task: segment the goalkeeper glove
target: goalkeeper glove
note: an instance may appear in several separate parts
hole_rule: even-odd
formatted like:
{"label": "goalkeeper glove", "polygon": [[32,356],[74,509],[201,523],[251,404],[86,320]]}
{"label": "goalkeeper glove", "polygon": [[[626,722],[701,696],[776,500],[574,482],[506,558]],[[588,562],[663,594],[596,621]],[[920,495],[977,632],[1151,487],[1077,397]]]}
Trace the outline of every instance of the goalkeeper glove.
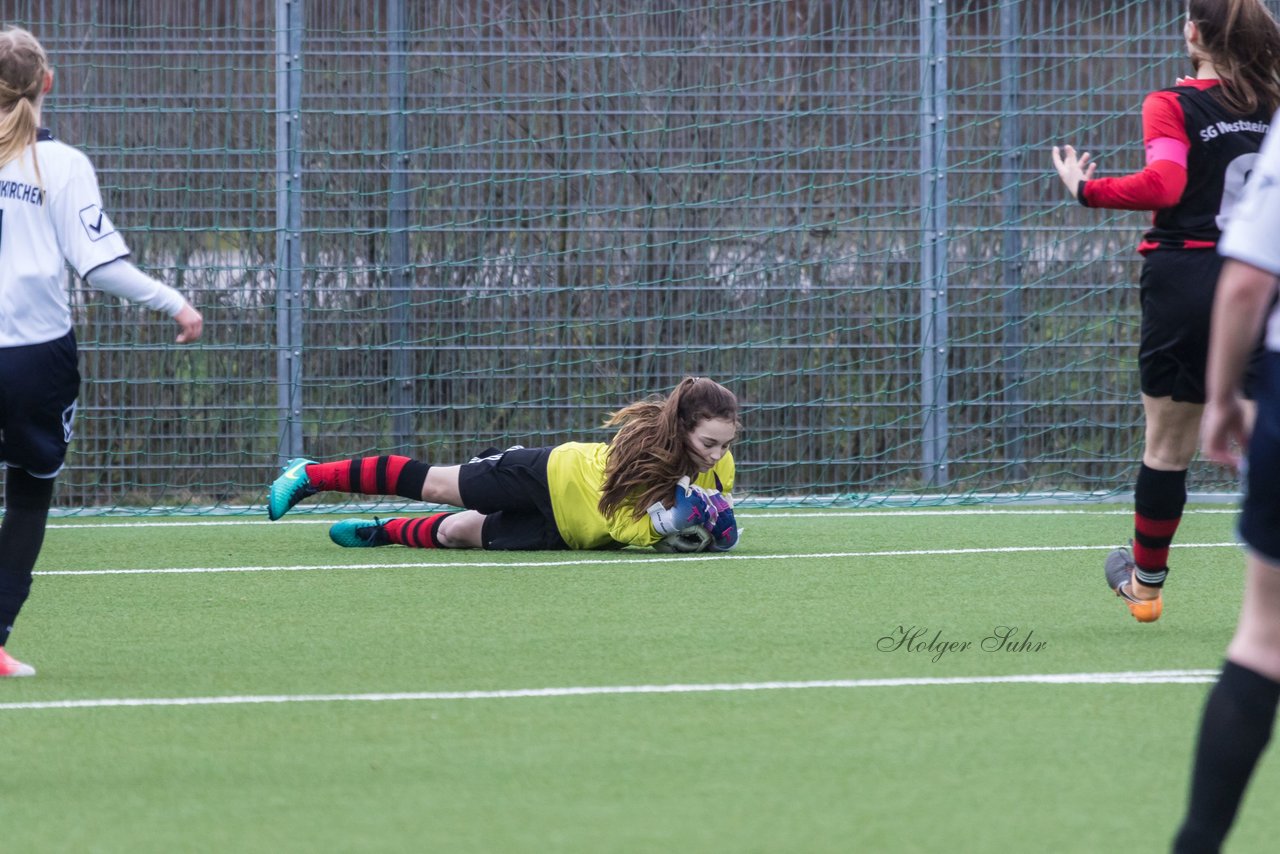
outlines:
{"label": "goalkeeper glove", "polygon": [[675,533],[693,525],[701,526],[710,530],[709,526],[715,524],[717,511],[711,502],[709,494],[701,488],[682,483],[676,486],[675,499],[671,508],[667,508],[660,502],[656,502],[646,509],[655,530],[663,536]]}
{"label": "goalkeeper glove", "polygon": [[715,520],[704,526],[712,534],[711,551],[726,551],[731,549],[738,543],[739,531],[734,516],[731,498],[716,491],[709,493],[709,500],[716,513]]}

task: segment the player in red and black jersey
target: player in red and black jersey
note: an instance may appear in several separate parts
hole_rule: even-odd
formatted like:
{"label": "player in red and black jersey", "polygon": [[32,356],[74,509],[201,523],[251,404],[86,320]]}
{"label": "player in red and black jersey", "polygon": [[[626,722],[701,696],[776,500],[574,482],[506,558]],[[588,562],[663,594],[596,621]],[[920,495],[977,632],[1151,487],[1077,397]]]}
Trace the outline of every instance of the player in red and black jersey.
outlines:
{"label": "player in red and black jersey", "polygon": [[1137,248],[1144,256],[1140,280],[1141,326],[1139,361],[1142,397],[1146,425],[1143,457],[1135,487],[1135,518],[1132,555],[1124,548],[1110,553],[1105,566],[1108,583],[1139,621],[1150,622],[1160,617],[1169,548],[1186,504],[1186,472],[1195,452],[1204,403],[1209,320],[1222,259],[1214,247],[1241,194],[1273,114],[1280,105],[1280,29],[1260,0],[1189,0],[1183,32],[1195,75],[1147,96],[1141,108],[1146,168],[1124,177],[1095,178],[1096,165],[1069,145],[1053,147],[1053,163],[1070,193],[1087,207],[1154,211],[1152,224]]}

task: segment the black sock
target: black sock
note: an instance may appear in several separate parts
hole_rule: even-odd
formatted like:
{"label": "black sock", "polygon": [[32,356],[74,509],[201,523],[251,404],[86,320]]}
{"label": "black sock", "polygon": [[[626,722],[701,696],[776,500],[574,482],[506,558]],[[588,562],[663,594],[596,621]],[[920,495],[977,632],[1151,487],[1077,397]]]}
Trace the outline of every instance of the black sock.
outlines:
{"label": "black sock", "polygon": [[395,494],[416,501],[422,501],[422,494],[427,474],[431,466],[425,463],[414,460],[410,460],[403,466],[396,480],[395,489]]}
{"label": "black sock", "polygon": [[1218,852],[1233,822],[1256,763],[1270,739],[1280,693],[1280,684],[1228,660],[1205,705],[1195,756],[1188,811],[1174,843],[1175,854],[1191,854],[1195,852]]}
{"label": "black sock", "polygon": [[1165,471],[1153,469],[1142,463],[1135,485],[1135,509],[1133,555],[1139,581],[1148,586],[1162,587],[1168,572],[1168,555],[1172,541],[1180,522],[1187,498],[1186,485],[1187,470]]}
{"label": "black sock", "polygon": [[9,468],[6,475],[5,488],[5,512],[0,525],[0,647],[6,643],[15,621],[30,592],[33,569],[42,546],[49,508],[52,502],[53,479],[36,478],[21,469]]}

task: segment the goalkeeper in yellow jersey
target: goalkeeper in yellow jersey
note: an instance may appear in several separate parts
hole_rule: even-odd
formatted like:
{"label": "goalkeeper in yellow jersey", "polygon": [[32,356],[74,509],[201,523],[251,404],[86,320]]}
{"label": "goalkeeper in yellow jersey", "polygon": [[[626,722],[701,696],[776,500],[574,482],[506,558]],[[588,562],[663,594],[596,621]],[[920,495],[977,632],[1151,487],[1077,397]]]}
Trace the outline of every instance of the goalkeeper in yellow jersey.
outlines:
{"label": "goalkeeper in yellow jersey", "polygon": [[330,528],[331,540],[347,548],[398,544],[424,548],[482,548],[491,550],[610,549],[628,546],[652,546],[696,527],[710,533],[710,550],[728,550],[739,539],[730,496],[735,470],[730,448],[739,428],[737,399],[731,391],[710,379],[687,377],[666,397],[655,396],[632,404],[612,414],[603,426],[618,428],[610,443],[567,443],[547,448],[515,448],[483,454],[462,465],[432,465],[402,456],[376,456],[324,463],[303,459],[290,460],[270,488],[268,514],[275,521],[302,499],[325,490],[391,496],[467,508],[415,518],[341,520]]}

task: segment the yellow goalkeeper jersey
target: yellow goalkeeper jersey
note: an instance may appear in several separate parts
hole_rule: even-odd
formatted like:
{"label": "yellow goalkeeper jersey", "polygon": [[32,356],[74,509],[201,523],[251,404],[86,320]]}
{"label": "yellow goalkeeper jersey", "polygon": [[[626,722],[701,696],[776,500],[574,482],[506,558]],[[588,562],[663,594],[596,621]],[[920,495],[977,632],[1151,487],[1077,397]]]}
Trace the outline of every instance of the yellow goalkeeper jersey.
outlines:
{"label": "yellow goalkeeper jersey", "polygon": [[[603,443],[581,443],[571,442],[554,447],[549,456],[547,473],[550,496],[556,523],[562,537],[570,548],[582,550],[612,548],[630,545],[650,547],[661,539],[647,514],[635,520],[630,507],[623,506],[609,519],[599,512],[598,505],[603,486],[609,446]],[[719,478],[721,492],[728,493],[733,489],[735,470],[732,454],[727,452],[711,470],[698,476],[694,483],[708,490],[717,488],[716,478]]]}

